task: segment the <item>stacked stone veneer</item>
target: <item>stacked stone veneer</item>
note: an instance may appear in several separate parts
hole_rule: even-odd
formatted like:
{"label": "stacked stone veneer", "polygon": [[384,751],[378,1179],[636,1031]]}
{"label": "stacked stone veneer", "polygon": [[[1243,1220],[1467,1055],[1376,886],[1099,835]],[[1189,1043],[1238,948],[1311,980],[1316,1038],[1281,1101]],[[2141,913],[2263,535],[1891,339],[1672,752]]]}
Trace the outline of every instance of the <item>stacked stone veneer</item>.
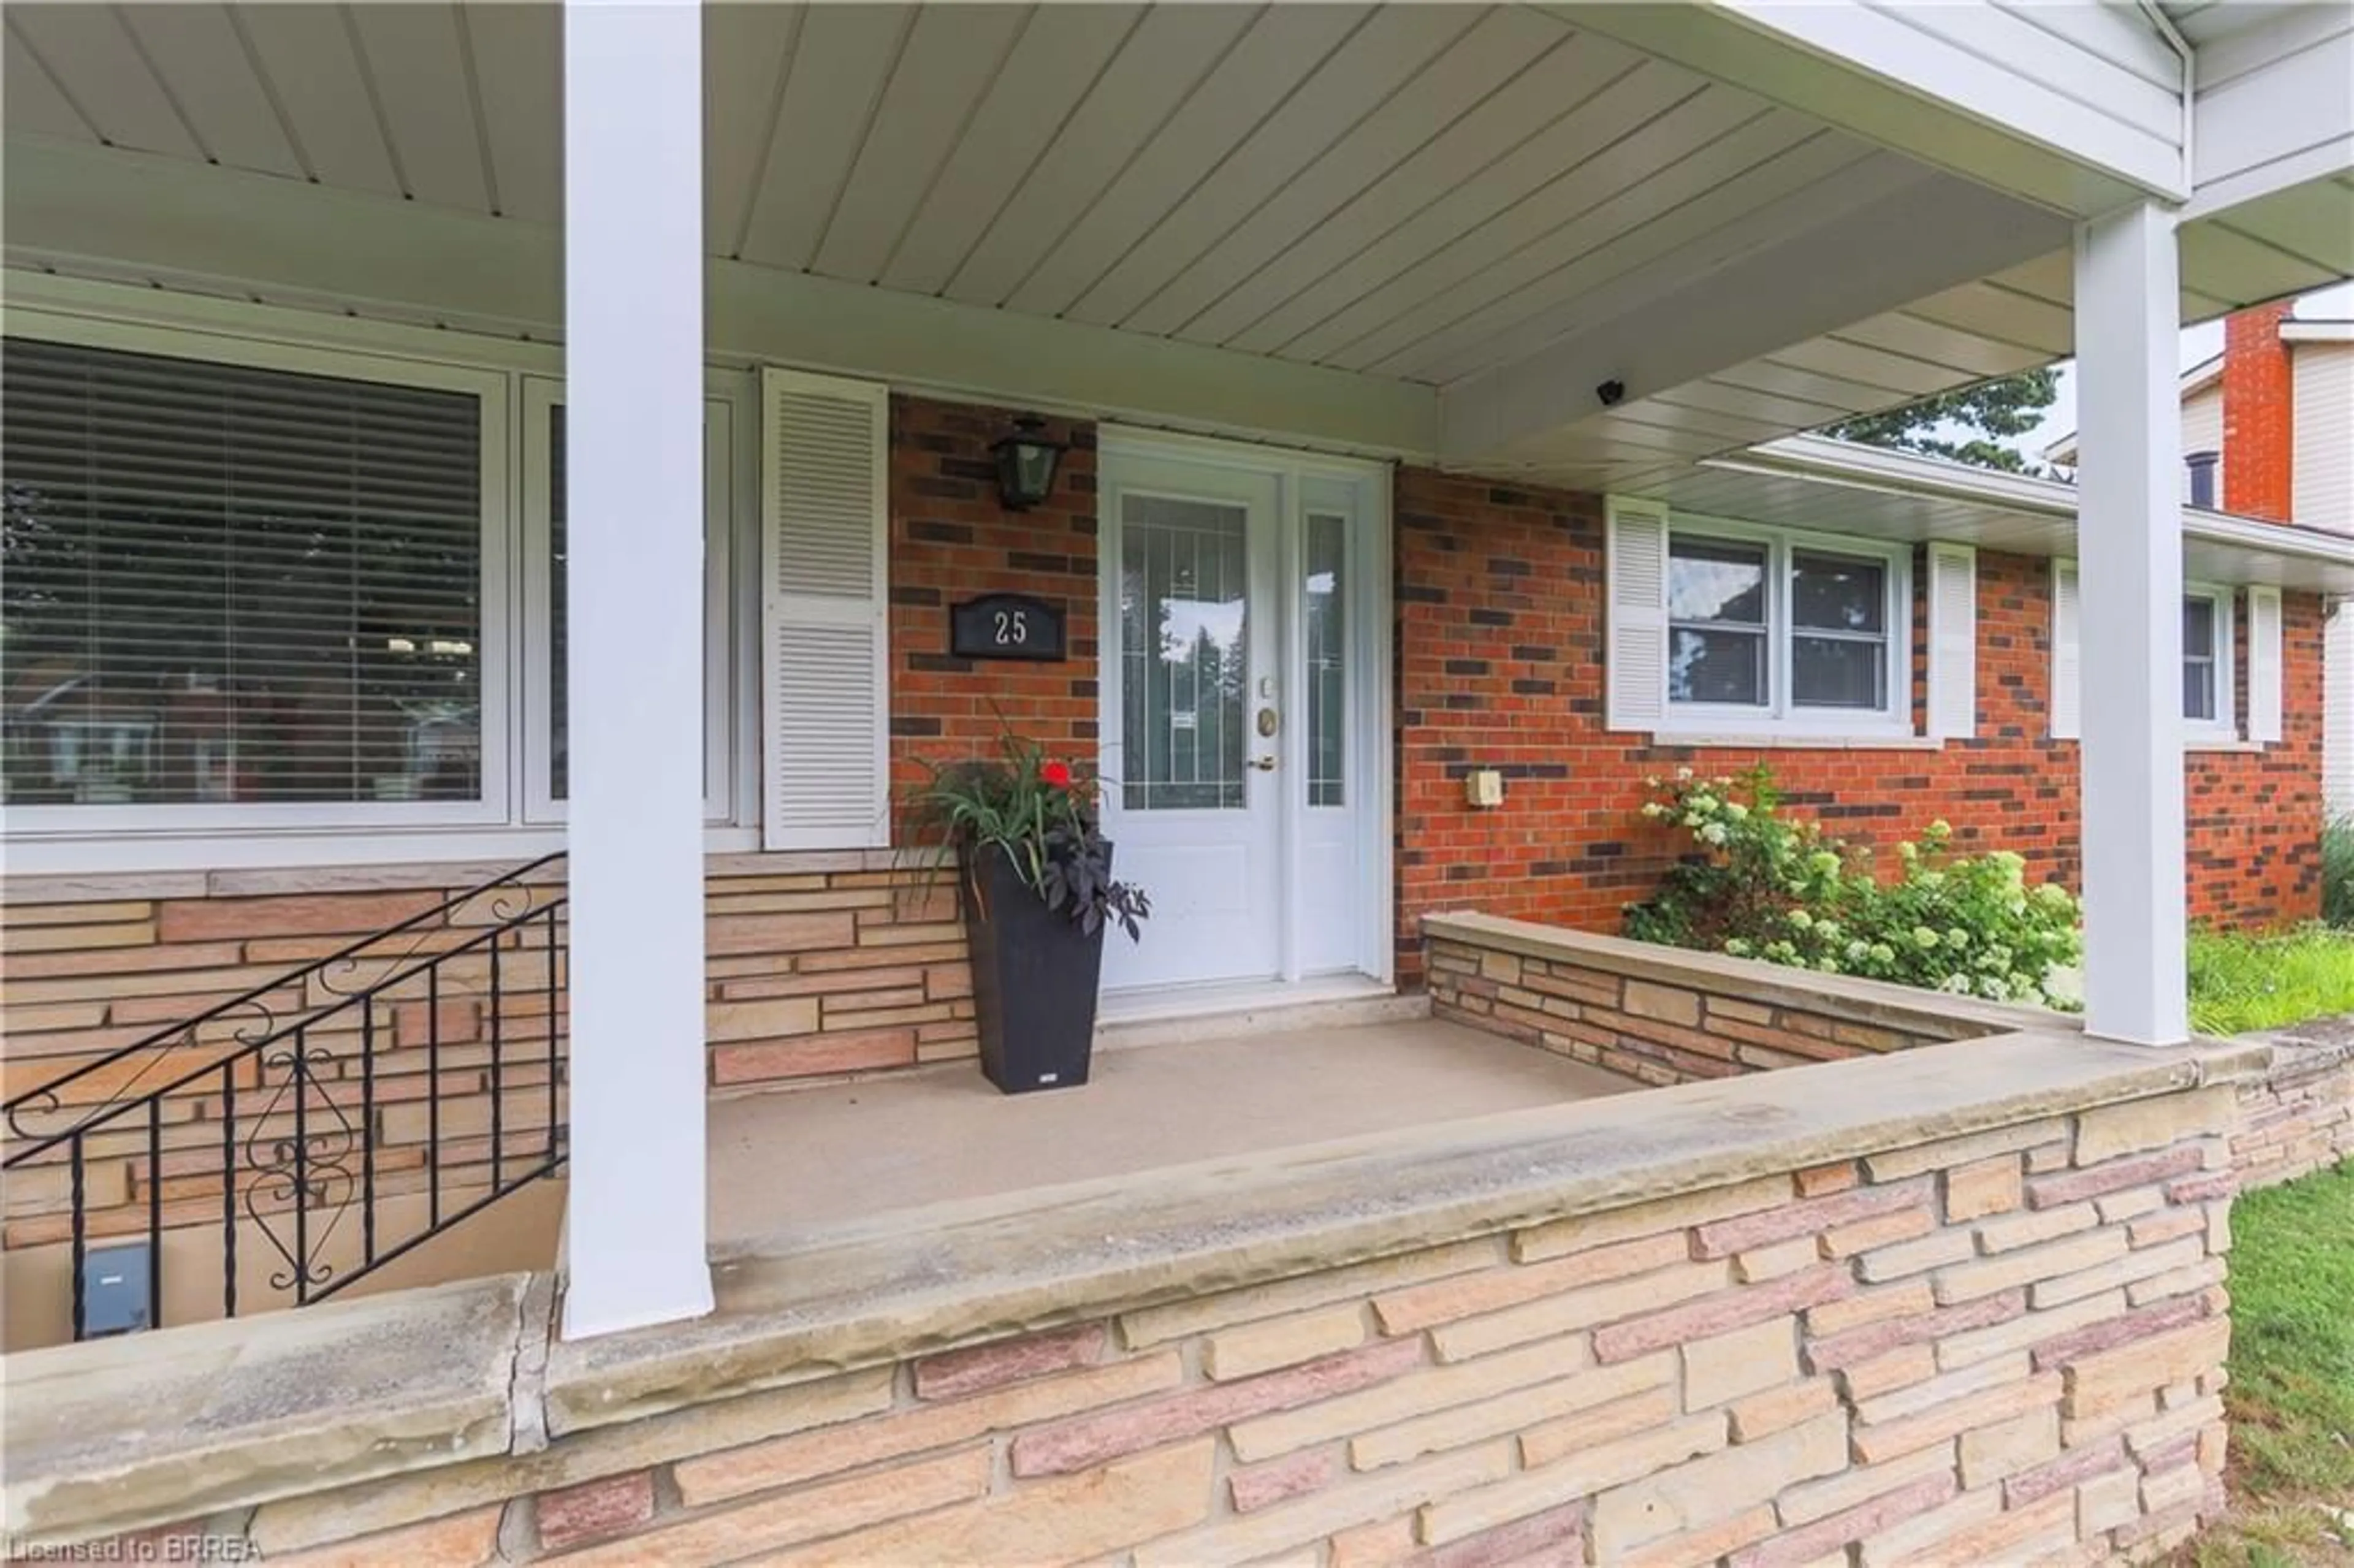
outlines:
{"label": "stacked stone veneer", "polygon": [[1501,935],[1473,921],[1434,916],[1426,924],[1426,982],[1436,1015],[1532,1044],[1659,1086],[1891,1052],[2061,1020],[2020,1010],[1993,1009],[1945,996],[1852,980],[1818,986],[1812,977],[1764,965],[1515,922],[1486,922],[1487,927],[1518,928]]}
{"label": "stacked stone veneer", "polygon": [[[443,902],[503,868],[444,865],[364,870],[218,873],[133,879],[20,879],[9,885],[0,939],[8,980],[0,1005],[7,1094],[16,1095]],[[976,1054],[969,965],[952,876],[888,852],[713,855],[705,882],[709,1081],[723,1091]],[[491,1151],[491,1029],[486,956],[445,964],[439,996],[440,1073],[430,1074],[424,983],[407,984],[377,1012],[374,1120],[363,1118],[356,1009],[312,1033],[322,1097],[366,1130],[374,1146],[380,1196],[416,1194],[426,1181],[429,1090],[439,1099],[443,1192],[460,1202],[484,1188]],[[168,1097],[160,1172],[148,1164],[144,1113],[90,1136],[84,1170],[93,1241],[145,1229],[150,1181],[161,1180],[166,1228],[219,1224],[221,1079],[213,1074]],[[499,1039],[503,1151],[514,1160],[543,1149],[551,1111],[562,1116],[562,1040],[557,1041],[555,1097],[550,1097],[546,932],[535,924],[503,955]],[[547,885],[474,901],[364,954],[362,967],[266,998],[280,1023],[323,1006],[395,964],[475,938],[493,922],[551,894]],[[143,1053],[68,1088],[61,1115],[76,1118],[121,1092],[139,1093],[233,1054],[258,1018],[244,1009],[157,1053]],[[52,1163],[10,1173],[0,1240],[9,1251],[62,1243],[69,1233],[69,1175],[61,1149]],[[249,1054],[235,1062],[240,1143],[273,1086]],[[45,1131],[60,1118],[31,1116],[26,1128]]]}
{"label": "stacked stone veneer", "polygon": [[2270,1186],[2354,1158],[2354,1030],[2345,1020],[2329,1020],[2273,1038],[2273,1066],[2264,1078],[2243,1085],[2239,1097],[2239,1117],[2232,1140],[2234,1165],[2244,1187]]}
{"label": "stacked stone veneer", "polygon": [[[1822,978],[1765,964],[1483,916],[1436,916],[1426,918],[1427,986],[1436,1015],[1660,1086],[1886,1053],[2028,1028],[2073,1027],[2064,1016],[1843,978]],[[2230,1135],[2234,1171],[2245,1187],[2274,1185],[2354,1158],[2354,1023],[2323,1020],[2270,1037],[2271,1067],[2241,1086],[2232,1114],[2209,1130]]]}
{"label": "stacked stone veneer", "polygon": [[1543,1561],[1639,1565],[2147,1561],[2221,1506],[2230,1150],[2209,1128],[2233,1092],[2222,1086],[2093,1109],[1735,1181],[1216,1293],[1183,1295],[1053,1330],[836,1374],[557,1438],[548,1448],[277,1500],[213,1520],[279,1561],[472,1564],[552,1556],[588,1563],[1072,1562],[1130,1553],[1136,1568],[1280,1561],[1340,1568]]}

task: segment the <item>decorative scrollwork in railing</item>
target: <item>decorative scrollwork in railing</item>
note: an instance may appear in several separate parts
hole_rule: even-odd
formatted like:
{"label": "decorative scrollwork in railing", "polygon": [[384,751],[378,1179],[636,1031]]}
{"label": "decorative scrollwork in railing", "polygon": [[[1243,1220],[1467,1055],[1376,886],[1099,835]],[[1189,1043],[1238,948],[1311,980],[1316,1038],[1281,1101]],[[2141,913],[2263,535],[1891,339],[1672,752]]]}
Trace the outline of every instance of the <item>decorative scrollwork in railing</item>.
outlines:
{"label": "decorative scrollwork in railing", "polygon": [[[80,1109],[80,1126],[91,1125],[133,1096],[133,1092],[152,1072],[177,1065],[174,1054],[200,1043],[205,1029],[244,1010],[254,1017],[227,1033],[236,1044],[257,1044],[279,1033],[279,1012],[270,999],[292,989],[297,995],[314,980],[327,995],[355,997],[366,988],[345,989],[379,946],[415,932],[407,948],[387,961],[399,969],[439,933],[450,929],[449,916],[476,899],[488,895],[493,924],[504,924],[534,909],[531,886],[565,858],[559,851],[482,883],[331,953],[87,1062],[72,1071],[0,1103],[0,1118],[12,1138],[47,1141],[69,1136],[76,1127],[36,1128],[26,1125],[25,1117],[67,1115],[66,1089],[81,1081],[113,1082],[110,1093]],[[116,1073],[120,1065],[144,1056],[149,1059],[126,1075]]]}
{"label": "decorative scrollwork in railing", "polygon": [[[487,883],[18,1096],[0,1107],[14,1143],[0,1167],[63,1166],[69,1201],[74,1337],[89,1330],[84,1266],[92,1240],[136,1234],[130,1220],[142,1207],[149,1253],[147,1327],[163,1325],[167,1260],[185,1297],[191,1266],[164,1249],[165,1230],[217,1223],[222,1242],[217,1278],[223,1317],[239,1314],[240,1290],[265,1284],[272,1304],[302,1305],[333,1295],[520,1186],[559,1170],[567,1154],[562,1112],[565,896],[556,883],[554,854]],[[91,1171],[103,1165],[113,1200],[94,1226]],[[453,1139],[452,1109],[487,1101],[487,1138],[472,1113]],[[263,1245],[256,1278],[241,1277],[240,1244]],[[94,1090],[86,1104],[72,1091],[84,1081]]]}
{"label": "decorative scrollwork in railing", "polygon": [[[310,1127],[313,1064],[332,1063],[332,1054],[305,1043],[299,1030],[293,1043],[263,1053],[260,1064],[266,1076],[273,1067],[285,1074],[271,1098],[264,1104],[245,1143],[245,1165],[253,1174],[245,1181],[243,1206],[257,1230],[287,1266],[269,1276],[272,1290],[292,1290],[301,1302],[335,1277],[326,1249],[361,1186],[350,1167],[361,1139],[330,1093],[323,1088],[317,1098],[332,1124],[323,1129]],[[269,1123],[292,1096],[297,1128],[290,1135],[270,1134]]]}

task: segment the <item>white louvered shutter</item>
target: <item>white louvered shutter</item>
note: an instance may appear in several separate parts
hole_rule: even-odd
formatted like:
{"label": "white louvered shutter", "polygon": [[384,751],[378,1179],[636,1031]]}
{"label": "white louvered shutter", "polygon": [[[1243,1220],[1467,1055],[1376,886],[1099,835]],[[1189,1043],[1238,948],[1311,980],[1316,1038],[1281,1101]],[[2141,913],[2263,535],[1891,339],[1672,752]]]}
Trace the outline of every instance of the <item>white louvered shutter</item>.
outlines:
{"label": "white louvered shutter", "polygon": [[2283,601],[2279,588],[2252,587],[2247,591],[2248,615],[2248,739],[2262,745],[2281,740],[2283,732]]}
{"label": "white louvered shutter", "polygon": [[763,845],[769,849],[882,847],[888,843],[886,577],[888,392],[882,385],[769,368],[763,370],[762,487]]}
{"label": "white louvered shutter", "polygon": [[1928,734],[1937,738],[1974,736],[1977,705],[1976,555],[1971,546],[1933,542],[1928,547],[1928,690],[1926,712]]}
{"label": "white louvered shutter", "polygon": [[2080,620],[2077,566],[2073,561],[2055,559],[2052,563],[2052,686],[2050,708],[2051,734],[2055,738],[2081,738]]}
{"label": "white louvered shutter", "polygon": [[1667,508],[1658,504],[1613,498],[1607,505],[1607,726],[1612,730],[1649,731],[1660,726],[1666,717],[1668,621],[1667,599],[1669,534]]}

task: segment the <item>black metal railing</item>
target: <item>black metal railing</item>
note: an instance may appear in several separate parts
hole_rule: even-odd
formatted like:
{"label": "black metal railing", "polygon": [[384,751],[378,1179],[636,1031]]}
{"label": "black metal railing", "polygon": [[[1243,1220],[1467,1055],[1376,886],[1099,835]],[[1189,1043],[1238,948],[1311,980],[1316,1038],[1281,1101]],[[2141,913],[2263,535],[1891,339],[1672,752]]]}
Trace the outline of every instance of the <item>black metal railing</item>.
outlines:
{"label": "black metal railing", "polygon": [[[169,1299],[202,1299],[217,1276],[221,1315],[323,1300],[565,1162],[566,903],[560,852],[530,863],[58,1076],[0,1105],[11,1143],[0,1163],[11,1185],[44,1181],[58,1188],[70,1248],[73,1339],[90,1331],[85,1266],[95,1245],[146,1240],[145,1327],[164,1327]],[[201,1237],[217,1225],[219,1255]]]}

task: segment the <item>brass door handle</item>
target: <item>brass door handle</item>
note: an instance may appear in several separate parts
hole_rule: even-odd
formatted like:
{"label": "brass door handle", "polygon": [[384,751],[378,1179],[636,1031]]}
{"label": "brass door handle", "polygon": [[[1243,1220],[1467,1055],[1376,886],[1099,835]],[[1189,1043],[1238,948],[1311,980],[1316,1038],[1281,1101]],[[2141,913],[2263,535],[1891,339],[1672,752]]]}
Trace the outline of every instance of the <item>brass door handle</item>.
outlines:
{"label": "brass door handle", "polygon": [[1271,757],[1251,758],[1247,765],[1252,768],[1263,771],[1274,771],[1278,765],[1277,759]]}

